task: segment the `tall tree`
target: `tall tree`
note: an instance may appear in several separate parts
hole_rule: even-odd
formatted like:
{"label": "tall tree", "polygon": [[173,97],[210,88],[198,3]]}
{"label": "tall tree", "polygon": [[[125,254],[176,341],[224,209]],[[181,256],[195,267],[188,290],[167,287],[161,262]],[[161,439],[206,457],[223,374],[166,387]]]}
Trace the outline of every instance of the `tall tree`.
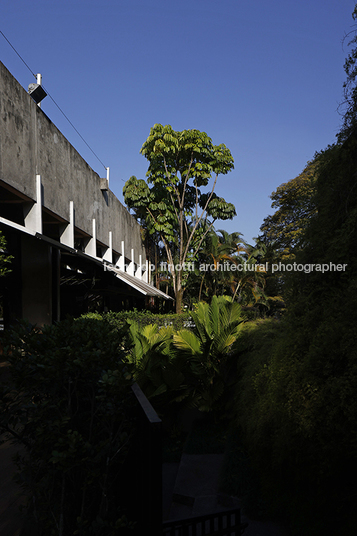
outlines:
{"label": "tall tree", "polygon": [[[345,36],[345,40],[348,40],[348,46],[352,47],[350,52],[345,60],[344,69],[347,76],[343,85],[344,95],[344,100],[339,107],[342,108],[343,117],[343,121],[341,130],[337,136],[339,142],[345,141],[356,128],[357,110],[357,87],[356,83],[357,79],[357,25],[355,25],[352,31]],[[356,3],[352,16],[353,20],[357,22],[357,5]]]}
{"label": "tall tree", "polygon": [[258,238],[266,245],[273,245],[279,260],[291,260],[295,253],[301,246],[304,232],[311,218],[316,212],[316,208],[314,202],[314,198],[316,177],[315,177],[320,155],[316,155],[313,161],[309,162],[301,174],[286,183],[281,184],[270,196],[273,202],[271,207],[277,209],[275,213],[265,218],[263,223],[260,229],[262,233]]}
{"label": "tall tree", "polygon": [[[142,147],[141,152],[149,162],[147,182],[132,176],[126,183],[123,189],[125,202],[129,208],[133,208],[136,214],[145,219],[148,230],[151,234],[158,233],[164,248],[171,274],[176,302],[176,312],[180,314],[184,290],[183,277],[186,262],[194,259],[205,237],[217,219],[232,219],[236,214],[234,205],[217,196],[214,190],[219,176],[226,174],[234,168],[234,161],[230,151],[224,144],[214,145],[206,133],[195,130],[174,131],[170,125],[163,126],[157,123],[151,130],[149,136]],[[201,188],[207,188],[212,178],[210,191],[202,191]]]}
{"label": "tall tree", "polygon": [[258,243],[254,246],[247,244],[243,245],[237,244],[237,250],[232,257],[232,261],[236,264],[237,269],[234,273],[231,284],[231,288],[233,293],[233,302],[237,296],[239,302],[246,306],[253,306],[259,302],[266,303],[266,298],[264,290],[266,279],[266,272],[264,267],[261,262],[266,250],[264,244]]}
{"label": "tall tree", "polygon": [[[199,256],[199,262],[200,270],[199,272],[200,286],[198,299],[201,300],[202,292],[205,289],[206,297],[223,294],[230,283],[232,274],[225,266],[231,264],[231,255],[236,252],[237,246],[242,240],[240,232],[235,232],[230,234],[224,230],[214,231],[212,228],[204,240]],[[209,267],[209,269],[200,269],[203,267]]]}
{"label": "tall tree", "polygon": [[[280,506],[283,500],[287,506],[287,513],[293,524],[300,518],[299,534],[354,534],[357,520],[355,505],[355,485],[357,478],[357,412],[356,395],[357,389],[356,314],[357,292],[357,195],[356,180],[357,158],[357,39],[354,39],[354,49],[347,59],[348,73],[347,85],[350,101],[337,144],[322,153],[315,176],[314,201],[316,212],[309,220],[304,231],[303,246],[296,251],[296,263],[308,267],[307,271],[291,271],[285,296],[287,308],[269,352],[262,352],[269,357],[251,368],[255,396],[250,395],[254,408],[247,412],[247,444],[253,454],[253,462],[263,476],[262,480],[271,497],[279,473],[284,476],[276,488],[281,497],[275,501]],[[240,408],[245,407],[246,400],[240,399]],[[334,516],[325,516],[329,511],[334,512]],[[244,377],[244,384],[249,385],[249,380]],[[275,468],[268,477],[269,468]],[[356,8],[353,17],[357,18]],[[270,457],[267,464],[267,451]]]}

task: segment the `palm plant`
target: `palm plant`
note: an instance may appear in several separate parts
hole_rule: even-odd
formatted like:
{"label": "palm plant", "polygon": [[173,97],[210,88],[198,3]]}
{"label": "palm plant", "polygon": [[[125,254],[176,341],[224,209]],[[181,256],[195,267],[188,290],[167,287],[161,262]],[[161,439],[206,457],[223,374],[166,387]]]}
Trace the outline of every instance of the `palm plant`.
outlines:
{"label": "palm plant", "polygon": [[239,232],[235,232],[230,234],[224,230],[218,230],[217,232],[211,231],[207,238],[204,246],[201,251],[202,259],[206,261],[206,264],[213,266],[213,270],[204,271],[201,280],[198,300],[201,301],[203,286],[205,283],[208,296],[217,295],[221,292],[223,294],[225,290],[230,284],[232,280],[232,274],[228,271],[220,269],[225,261],[232,262],[232,256],[237,250],[239,246],[243,241]]}
{"label": "palm plant", "polygon": [[130,321],[130,330],[133,346],[127,358],[129,363],[133,365],[134,371],[133,376],[147,397],[151,401],[160,417],[177,419],[179,405],[195,405],[192,399],[193,387],[196,383],[196,379],[193,375],[187,360],[181,352],[176,351],[172,344],[174,331],[172,327],[160,327],[155,324],[148,325],[141,329],[135,321]]}
{"label": "palm plant", "polygon": [[172,374],[172,356],[169,350],[173,332],[173,328],[171,326],[159,328],[157,324],[149,324],[140,329],[137,322],[129,320],[130,325],[129,330],[133,345],[127,357],[129,363],[134,364],[134,378],[139,384],[148,398],[160,395],[170,388],[174,389],[178,387],[183,379],[177,370],[175,374]]}
{"label": "palm plant", "polygon": [[265,251],[264,245],[257,243],[255,247],[246,244],[244,248],[238,248],[236,254],[232,257],[232,261],[242,269],[237,270],[231,284],[231,288],[233,293],[233,302],[237,296],[238,302],[250,305],[260,302],[266,304],[267,298],[264,292],[266,272],[259,263],[260,258],[264,255]]}
{"label": "palm plant", "polygon": [[213,296],[212,300],[210,305],[204,302],[199,303],[196,312],[192,313],[192,318],[195,324],[195,331],[184,329],[173,335],[173,346],[188,360],[195,381],[191,388],[191,401],[202,411],[211,411],[214,405],[221,397],[225,389],[227,378],[227,361],[233,345],[239,336],[241,324],[243,320],[240,306],[229,298]]}

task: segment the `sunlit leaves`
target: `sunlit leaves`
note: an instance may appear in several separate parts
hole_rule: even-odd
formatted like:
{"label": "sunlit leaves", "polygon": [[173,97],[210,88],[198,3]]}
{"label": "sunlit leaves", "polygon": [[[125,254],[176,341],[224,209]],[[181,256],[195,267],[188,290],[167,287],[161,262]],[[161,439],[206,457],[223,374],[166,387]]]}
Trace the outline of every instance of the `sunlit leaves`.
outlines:
{"label": "sunlit leaves", "polygon": [[[357,89],[356,85],[357,75],[357,36],[356,25],[354,25],[354,29],[345,36],[350,41],[346,42],[351,49],[345,60],[344,69],[347,76],[346,80],[343,85],[344,93],[344,101],[341,105],[343,112],[343,126],[337,137],[340,142],[346,140],[356,127],[357,107]],[[357,20],[357,7],[355,6],[352,16],[355,21]]]}
{"label": "sunlit leaves", "polygon": [[266,217],[261,227],[262,234],[261,239],[266,244],[273,243],[276,248],[283,259],[291,257],[297,249],[301,246],[301,242],[305,229],[316,211],[314,200],[316,177],[316,170],[319,160],[319,156],[316,156],[315,160],[309,163],[301,174],[295,178],[281,185],[272,193],[271,198],[273,202],[272,207],[277,209],[273,215]]}
{"label": "sunlit leaves", "polygon": [[[165,250],[168,263],[182,266],[189,255],[194,254],[202,237],[201,231],[203,227],[206,232],[216,219],[231,219],[236,214],[234,206],[215,194],[214,190],[218,175],[227,173],[234,168],[233,158],[228,148],[223,144],[217,146],[213,145],[211,138],[205,133],[195,129],[174,131],[170,125],[155,124],[150,130],[150,134],[141,149],[141,153],[150,163],[146,174],[147,182],[131,177],[125,185],[123,190],[125,202],[129,208],[134,209],[136,217],[143,222],[151,235],[158,233]],[[183,290],[183,274],[175,269],[172,274],[174,290],[177,300],[177,312],[180,311],[180,301]],[[200,188],[208,186],[210,178],[214,179],[210,194],[201,192]]]}
{"label": "sunlit leaves", "polygon": [[194,129],[180,132],[174,131],[170,125],[163,126],[156,123],[151,130],[148,138],[142,147],[141,153],[149,160],[150,164],[147,176],[149,182],[163,181],[167,184],[179,173],[182,179],[188,175],[198,187],[207,185],[212,173],[219,174],[225,174],[233,168],[233,158],[230,152],[224,145],[214,146],[207,134]]}

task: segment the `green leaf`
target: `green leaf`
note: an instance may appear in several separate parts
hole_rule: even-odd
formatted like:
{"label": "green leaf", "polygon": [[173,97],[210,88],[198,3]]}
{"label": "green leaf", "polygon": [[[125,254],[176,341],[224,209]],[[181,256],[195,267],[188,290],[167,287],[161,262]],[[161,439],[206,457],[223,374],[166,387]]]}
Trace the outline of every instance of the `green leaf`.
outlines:
{"label": "green leaf", "polygon": [[195,334],[191,331],[184,329],[179,332],[173,335],[173,340],[175,347],[181,350],[187,351],[193,355],[201,354],[201,346],[200,341]]}

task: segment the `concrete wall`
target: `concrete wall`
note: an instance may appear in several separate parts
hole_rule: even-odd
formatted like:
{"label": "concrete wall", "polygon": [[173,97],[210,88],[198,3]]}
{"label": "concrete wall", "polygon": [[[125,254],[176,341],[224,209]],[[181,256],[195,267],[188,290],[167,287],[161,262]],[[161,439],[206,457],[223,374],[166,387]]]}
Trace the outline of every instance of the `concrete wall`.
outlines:
{"label": "concrete wall", "polygon": [[109,231],[112,233],[112,249],[121,254],[123,240],[125,245],[124,255],[129,259],[133,258],[131,252],[134,248],[134,261],[138,263],[141,254],[143,263],[146,257],[141,238],[140,227],[134,219],[110,190],[104,192],[100,189],[101,179],[88,165],[79,154],[16,80],[0,61],[0,116],[1,126],[0,149],[0,179],[33,200],[37,202],[36,183],[36,176],[41,176],[42,192],[42,206],[69,223],[70,219],[70,201],[73,202],[75,218],[74,225],[89,235],[93,236],[93,218],[95,221],[96,239],[110,247]]}

